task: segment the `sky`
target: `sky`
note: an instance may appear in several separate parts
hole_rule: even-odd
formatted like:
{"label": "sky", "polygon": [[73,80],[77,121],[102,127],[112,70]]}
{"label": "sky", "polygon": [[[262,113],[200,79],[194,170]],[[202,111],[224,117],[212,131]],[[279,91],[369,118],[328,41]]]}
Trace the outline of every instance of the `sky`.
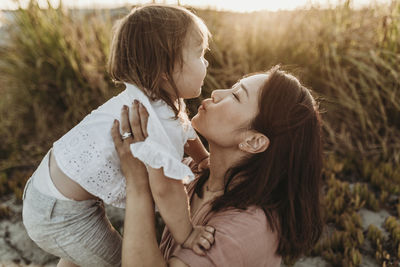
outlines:
{"label": "sky", "polygon": [[[308,7],[312,4],[323,6],[335,4],[339,2],[343,2],[345,0],[180,0],[180,4],[198,7],[211,7],[220,10],[225,10],[243,12],[247,12],[263,10],[275,11],[280,10],[291,10],[299,8]],[[132,4],[147,3],[152,1],[140,0],[62,0],[63,5],[70,7],[85,8],[91,8],[95,7],[100,8],[106,8],[122,6]],[[374,2],[383,3],[390,3],[392,0],[353,0],[353,5],[356,7],[364,6]],[[16,0],[0,0],[0,9],[15,9],[18,5]],[[156,0],[157,3],[163,2],[176,4],[179,0]],[[45,7],[48,0],[37,0],[41,6]],[[53,6],[58,6],[59,0],[49,0]],[[19,0],[23,6],[30,1],[28,0]]]}

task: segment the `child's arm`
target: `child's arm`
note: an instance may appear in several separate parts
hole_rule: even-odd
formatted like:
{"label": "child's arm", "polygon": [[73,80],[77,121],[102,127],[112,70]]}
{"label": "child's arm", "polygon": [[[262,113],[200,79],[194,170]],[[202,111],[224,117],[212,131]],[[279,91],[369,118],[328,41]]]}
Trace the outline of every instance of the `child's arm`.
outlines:
{"label": "child's arm", "polygon": [[149,182],[153,197],[163,219],[176,242],[183,245],[184,247],[192,249],[196,253],[200,255],[204,255],[202,248],[209,249],[214,241],[213,230],[211,226],[192,226],[190,215],[187,195],[185,191],[184,186],[181,181],[168,178],[163,174],[162,168],[158,169],[149,168],[148,167]]}
{"label": "child's arm", "polygon": [[208,168],[208,163],[209,153],[204,146],[201,141],[199,137],[195,138],[197,139],[192,140],[188,140],[185,146],[185,153],[189,155],[199,166],[199,169]]}

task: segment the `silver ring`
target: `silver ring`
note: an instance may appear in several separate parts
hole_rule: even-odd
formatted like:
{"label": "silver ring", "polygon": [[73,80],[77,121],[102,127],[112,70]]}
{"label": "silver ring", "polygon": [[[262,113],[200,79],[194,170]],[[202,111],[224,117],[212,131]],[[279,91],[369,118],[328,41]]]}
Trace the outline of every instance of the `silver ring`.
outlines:
{"label": "silver ring", "polygon": [[132,136],[132,133],[130,132],[126,132],[122,134],[122,140],[124,140]]}

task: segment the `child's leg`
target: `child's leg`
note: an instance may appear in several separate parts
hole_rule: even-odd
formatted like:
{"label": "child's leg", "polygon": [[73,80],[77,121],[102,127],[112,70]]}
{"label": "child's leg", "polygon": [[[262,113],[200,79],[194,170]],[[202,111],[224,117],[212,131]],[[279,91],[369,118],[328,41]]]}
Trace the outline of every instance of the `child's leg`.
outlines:
{"label": "child's leg", "polygon": [[[120,266],[121,262],[122,237],[113,227],[106,216],[103,202],[94,200],[78,201],[59,200],[41,193],[35,188],[30,180],[24,190],[23,199],[24,202],[22,215],[24,224],[28,234],[35,243],[44,250],[61,258],[58,266],[86,266],[105,267]],[[72,261],[76,264],[71,265]]]}
{"label": "child's leg", "polygon": [[58,262],[57,267],[79,267],[79,266],[69,261],[64,259],[60,259],[59,264]]}

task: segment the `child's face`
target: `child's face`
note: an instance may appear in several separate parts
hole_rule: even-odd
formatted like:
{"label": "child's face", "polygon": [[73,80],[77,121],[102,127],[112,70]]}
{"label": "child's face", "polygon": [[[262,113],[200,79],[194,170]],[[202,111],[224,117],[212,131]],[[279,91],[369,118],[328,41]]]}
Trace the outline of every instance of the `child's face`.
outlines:
{"label": "child's face", "polygon": [[203,45],[199,42],[194,33],[189,33],[188,39],[185,46],[183,50],[183,64],[182,68],[178,63],[176,66],[176,70],[173,75],[174,81],[178,89],[179,97],[186,99],[198,97],[200,94],[204,79],[206,75],[206,71],[208,64],[204,57],[204,49]]}

